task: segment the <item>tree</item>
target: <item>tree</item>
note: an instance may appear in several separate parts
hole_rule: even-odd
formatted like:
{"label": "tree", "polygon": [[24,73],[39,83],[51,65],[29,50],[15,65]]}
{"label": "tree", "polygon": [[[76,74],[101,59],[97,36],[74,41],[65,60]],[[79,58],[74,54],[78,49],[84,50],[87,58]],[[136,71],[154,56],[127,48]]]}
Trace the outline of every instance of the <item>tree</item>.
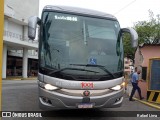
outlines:
{"label": "tree", "polygon": [[[149,20],[147,21],[140,21],[136,22],[133,28],[137,31],[139,39],[138,37],[138,44],[144,43],[149,44],[160,44],[160,16],[159,14],[155,17],[152,11],[150,9],[149,12]],[[136,49],[131,47],[130,41],[130,37],[129,34],[124,34],[123,40],[124,46],[124,53],[125,57],[128,57],[132,59],[133,61],[134,57],[134,54]]]}
{"label": "tree", "polygon": [[138,21],[134,26],[134,27],[138,34],[139,38],[139,44],[143,43],[150,44],[157,44],[160,38],[160,23],[159,25],[160,20],[160,16],[158,14],[155,19],[153,12],[150,9],[149,11],[149,20],[147,21]]}
{"label": "tree", "polygon": [[134,56],[135,50],[137,48],[132,48],[130,38],[131,40],[131,38],[130,34],[126,33],[124,33],[123,37],[124,51],[124,56],[129,58],[133,60],[134,60]]}

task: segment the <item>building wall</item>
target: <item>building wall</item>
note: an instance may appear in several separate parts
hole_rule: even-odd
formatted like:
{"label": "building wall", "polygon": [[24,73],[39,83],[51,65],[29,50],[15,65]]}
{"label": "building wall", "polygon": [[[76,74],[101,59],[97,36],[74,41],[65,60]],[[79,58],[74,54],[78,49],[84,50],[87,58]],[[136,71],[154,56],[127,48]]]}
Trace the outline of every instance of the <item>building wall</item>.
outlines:
{"label": "building wall", "polygon": [[160,51],[159,53],[160,49],[160,45],[144,45],[138,48],[137,49],[135,55],[135,67],[139,67],[137,68],[140,69],[142,72],[142,74],[140,74],[140,78],[145,79],[143,80],[147,80],[148,67],[149,63],[149,59],[152,58],[156,57],[160,57]]}
{"label": "building wall", "polygon": [[16,34],[16,35],[24,37],[22,38],[26,40],[28,39],[27,35],[28,37],[28,18],[32,16],[38,16],[39,12],[39,0],[24,0],[26,1],[18,0],[5,0],[4,7],[4,13],[5,17],[4,26],[4,30],[8,32],[12,32],[12,34]]}
{"label": "building wall", "polygon": [[130,76],[133,70],[133,61],[132,60],[128,58],[124,58],[124,69],[125,75],[125,79],[126,87],[127,85],[130,81]]}
{"label": "building wall", "polygon": [[[7,68],[7,70],[3,70],[3,74],[2,77],[5,78],[6,78],[6,73],[9,75],[13,75],[8,73],[12,73],[11,72],[15,75],[19,75],[19,72],[21,76],[22,74],[24,78],[25,77],[27,76],[27,72],[33,71],[32,70],[32,68],[38,68],[33,66],[30,66],[31,63],[36,61],[36,65],[37,63],[38,56],[37,51],[38,47],[38,43],[37,41],[33,41],[28,39],[28,25],[27,27],[28,22],[28,18],[31,16],[38,16],[39,12],[39,0],[5,0],[4,3],[4,31],[3,42],[7,49],[4,52],[8,54],[3,54],[4,59],[5,57],[5,56],[9,57],[7,60],[7,58],[2,61],[6,61],[9,63],[3,64],[3,68]],[[11,63],[15,63],[13,62],[17,61],[16,64],[8,64]],[[29,66],[31,67],[27,67],[27,65]],[[24,51],[25,49],[25,53]],[[19,61],[20,59],[20,63]]]}
{"label": "building wall", "polygon": [[14,14],[15,18],[20,18],[25,20],[23,21],[28,21],[28,18],[31,16],[37,15],[38,17],[39,11],[39,0],[5,0],[5,4],[9,7],[14,11]]}
{"label": "building wall", "polygon": [[135,53],[135,57],[134,62],[135,64],[134,65],[135,67],[140,66],[141,66],[141,65],[143,61],[143,57],[139,47],[138,47]]}
{"label": "building wall", "polygon": [[39,48],[38,47],[38,41],[35,41],[29,40],[28,35],[28,19],[29,17],[34,15],[38,16],[39,12],[39,0],[24,0],[26,1],[18,0],[5,0],[4,6],[4,13],[5,17],[4,22],[4,43],[15,43],[13,44],[6,45],[9,46],[14,47],[21,50],[24,48],[22,47],[27,47],[31,50]]}
{"label": "building wall", "polygon": [[16,34],[22,35],[23,33],[23,26],[21,25],[8,20],[9,19],[5,19],[4,30],[7,31],[14,32]]}
{"label": "building wall", "polygon": [[141,48],[141,52],[143,56],[144,59],[142,65],[144,67],[148,67],[149,63],[149,59],[155,57],[160,57],[160,46],[145,46]]}
{"label": "building wall", "polygon": [[132,65],[133,65],[133,61],[132,60],[128,58],[124,58],[124,71],[129,73],[130,74],[133,68]]}

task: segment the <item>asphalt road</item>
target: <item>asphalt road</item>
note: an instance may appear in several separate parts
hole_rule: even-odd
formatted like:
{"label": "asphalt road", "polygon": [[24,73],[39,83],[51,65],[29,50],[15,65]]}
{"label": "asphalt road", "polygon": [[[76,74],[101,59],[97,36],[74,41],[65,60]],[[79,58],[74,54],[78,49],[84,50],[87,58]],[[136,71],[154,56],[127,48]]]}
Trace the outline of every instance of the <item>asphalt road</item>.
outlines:
{"label": "asphalt road", "polygon": [[[145,115],[145,111],[149,111],[149,113],[153,114],[152,111],[155,111],[160,112],[156,109],[145,105],[137,101],[132,102],[128,100],[128,96],[124,94],[124,100],[122,106],[118,108],[110,108],[99,110],[72,110],[65,110],[53,111],[49,112],[55,117],[45,118],[2,118],[2,120],[138,120],[160,120],[160,118],[152,117],[137,117],[139,113],[141,116],[143,113],[143,111]],[[41,111],[38,106],[38,94],[37,81],[35,80],[25,80],[21,81],[11,80],[3,80],[2,83],[2,111],[29,111]],[[129,111],[138,111],[136,112],[127,112]]]}

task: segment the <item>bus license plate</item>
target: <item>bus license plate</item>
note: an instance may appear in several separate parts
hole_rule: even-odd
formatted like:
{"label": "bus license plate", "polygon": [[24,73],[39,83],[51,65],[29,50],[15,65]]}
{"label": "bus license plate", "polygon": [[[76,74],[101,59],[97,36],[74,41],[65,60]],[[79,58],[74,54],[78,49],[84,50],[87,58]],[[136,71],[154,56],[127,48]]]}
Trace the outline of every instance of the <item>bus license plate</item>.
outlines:
{"label": "bus license plate", "polygon": [[78,108],[93,108],[94,104],[90,103],[80,103],[82,104],[78,104]]}

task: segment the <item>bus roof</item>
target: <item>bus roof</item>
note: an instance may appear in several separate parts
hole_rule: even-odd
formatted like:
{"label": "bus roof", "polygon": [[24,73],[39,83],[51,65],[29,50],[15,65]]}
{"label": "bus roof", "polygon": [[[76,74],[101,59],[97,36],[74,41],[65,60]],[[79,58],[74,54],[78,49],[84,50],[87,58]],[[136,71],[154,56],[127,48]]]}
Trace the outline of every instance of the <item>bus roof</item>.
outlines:
{"label": "bus roof", "polygon": [[66,6],[56,6],[48,5],[44,7],[43,11],[49,11],[47,10],[51,11],[64,12],[69,13],[73,13],[74,14],[75,13],[81,15],[93,16],[98,17],[110,19],[117,20],[115,16],[113,16],[113,15],[98,11],[94,10],[87,9],[83,8],[74,7]]}

